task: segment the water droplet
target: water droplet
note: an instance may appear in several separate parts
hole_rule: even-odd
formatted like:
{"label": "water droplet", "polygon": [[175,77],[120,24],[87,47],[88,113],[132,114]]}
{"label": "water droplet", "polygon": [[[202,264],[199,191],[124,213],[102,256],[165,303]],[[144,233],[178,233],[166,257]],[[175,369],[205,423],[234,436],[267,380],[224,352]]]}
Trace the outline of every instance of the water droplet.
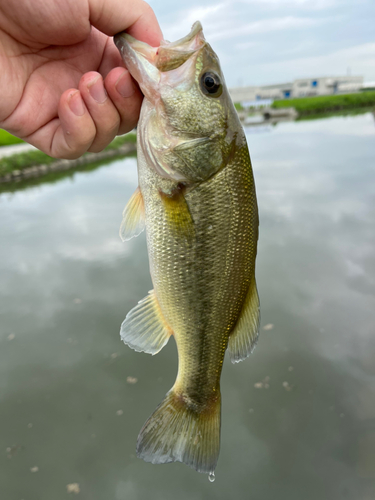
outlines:
{"label": "water droplet", "polygon": [[208,476],[208,478],[210,482],[214,482],[215,480],[215,476],[214,472],[210,472]]}

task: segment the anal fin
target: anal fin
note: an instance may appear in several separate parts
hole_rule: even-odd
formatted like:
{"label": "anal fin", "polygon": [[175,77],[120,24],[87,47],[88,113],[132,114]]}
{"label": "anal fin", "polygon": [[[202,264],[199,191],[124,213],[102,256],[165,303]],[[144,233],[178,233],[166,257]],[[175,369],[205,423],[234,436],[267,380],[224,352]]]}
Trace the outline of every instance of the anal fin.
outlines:
{"label": "anal fin", "polygon": [[123,219],[120,228],[120,237],[123,241],[127,241],[134,237],[138,236],[144,229],[145,225],[144,210],[144,203],[142,194],[139,187],[138,187],[128,202],[123,212]]}
{"label": "anal fin", "polygon": [[120,335],[123,341],[131,348],[139,352],[146,352],[154,355],[160,351],[168,341],[172,331],[166,322],[164,318],[156,298],[154,290],[151,290],[148,295],[137,304],[127,315],[121,326]]}
{"label": "anal fin", "polygon": [[254,349],[259,335],[260,313],[260,306],[256,283],[254,276],[249,288],[238,320],[229,337],[228,350],[232,363],[240,362],[248,357]]}

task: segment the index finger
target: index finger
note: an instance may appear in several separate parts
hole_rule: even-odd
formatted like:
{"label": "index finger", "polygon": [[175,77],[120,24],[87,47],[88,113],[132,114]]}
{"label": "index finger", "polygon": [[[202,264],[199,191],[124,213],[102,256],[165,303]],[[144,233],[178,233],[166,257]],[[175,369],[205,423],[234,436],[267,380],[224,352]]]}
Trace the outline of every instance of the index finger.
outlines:
{"label": "index finger", "polygon": [[162,33],[154,12],[148,3],[142,0],[89,0],[89,11],[90,23],[102,32],[110,36],[125,30],[135,38],[145,42],[153,46],[159,46],[162,37]]}

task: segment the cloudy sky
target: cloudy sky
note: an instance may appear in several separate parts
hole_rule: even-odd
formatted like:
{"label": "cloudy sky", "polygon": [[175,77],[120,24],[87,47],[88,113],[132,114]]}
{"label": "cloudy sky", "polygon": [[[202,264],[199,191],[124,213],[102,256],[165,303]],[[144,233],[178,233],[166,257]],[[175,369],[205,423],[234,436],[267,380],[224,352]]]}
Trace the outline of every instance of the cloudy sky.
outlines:
{"label": "cloudy sky", "polygon": [[202,22],[206,38],[220,57],[228,86],[254,85],[286,82],[301,77],[310,77],[344,75],[363,75],[366,81],[375,81],[375,0],[234,0],[230,1],[192,0],[180,4],[174,0],[149,0],[158,18],[166,39],[173,41],[188,33],[193,22],[198,20]]}

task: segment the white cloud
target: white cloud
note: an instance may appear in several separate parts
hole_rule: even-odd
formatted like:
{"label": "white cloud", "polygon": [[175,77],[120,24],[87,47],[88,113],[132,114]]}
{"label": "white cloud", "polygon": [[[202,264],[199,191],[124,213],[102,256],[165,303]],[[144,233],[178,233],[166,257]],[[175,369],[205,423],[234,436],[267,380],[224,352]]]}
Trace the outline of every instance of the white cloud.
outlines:
{"label": "white cloud", "polygon": [[240,42],[235,45],[235,48],[241,50],[245,50],[251,48],[252,48],[258,45],[258,43],[256,42]]}
{"label": "white cloud", "polygon": [[[350,0],[324,0],[237,0],[233,1],[223,0],[216,4],[209,0],[192,1],[181,8],[172,9],[163,6],[165,0],[160,0],[158,16],[167,39],[176,40],[188,33],[195,20],[202,20],[205,36],[219,56],[227,82],[231,86],[237,85],[239,81],[251,85],[289,81],[300,76],[339,74],[345,74],[349,65],[353,74],[363,74],[366,80],[375,80],[375,68],[374,59],[371,54],[373,50],[373,31],[371,23],[375,7],[371,0],[360,0],[354,9]],[[351,49],[341,49],[345,45],[353,45]]]}
{"label": "white cloud", "polygon": [[190,9],[183,10],[178,12],[177,18],[168,26],[162,28],[166,38],[170,41],[174,41],[186,35],[194,23],[199,20],[203,25],[205,34],[207,30],[207,26],[212,25],[212,21],[215,25],[215,20],[222,19],[222,16],[219,12],[229,6],[228,2],[224,2],[217,4],[211,5],[204,7],[194,7]]}
{"label": "white cloud", "polygon": [[327,21],[324,19],[317,19],[288,16],[287,17],[267,19],[245,24],[241,26],[235,26],[227,30],[218,30],[213,33],[208,33],[209,40],[221,40],[246,35],[251,35],[268,33],[282,30],[301,29],[318,25]]}
{"label": "white cloud", "polygon": [[286,7],[302,8],[314,10],[320,10],[332,8],[339,3],[335,0],[241,0],[241,3],[248,4],[255,4],[262,5],[285,8]]}
{"label": "white cloud", "polygon": [[368,43],[337,50],[327,54],[323,54],[314,56],[275,61],[271,63],[263,63],[255,65],[263,75],[270,74],[279,74],[281,75],[290,74],[294,75],[294,78],[301,77],[333,75],[342,75],[346,73],[348,66],[351,70],[352,74],[359,75],[366,75],[366,79],[375,79],[375,43]]}
{"label": "white cloud", "polygon": [[283,30],[300,29],[320,25],[329,21],[328,19],[292,16],[267,18],[247,23],[243,23],[243,19],[249,19],[249,15],[244,15],[244,9],[234,9],[232,2],[223,2],[218,4],[205,7],[196,7],[180,12],[176,21],[166,27],[164,31],[167,39],[172,41],[182,37],[188,32],[191,26],[195,21],[200,20],[203,25],[205,35],[209,42],[214,41],[228,39],[240,36],[260,34]]}

